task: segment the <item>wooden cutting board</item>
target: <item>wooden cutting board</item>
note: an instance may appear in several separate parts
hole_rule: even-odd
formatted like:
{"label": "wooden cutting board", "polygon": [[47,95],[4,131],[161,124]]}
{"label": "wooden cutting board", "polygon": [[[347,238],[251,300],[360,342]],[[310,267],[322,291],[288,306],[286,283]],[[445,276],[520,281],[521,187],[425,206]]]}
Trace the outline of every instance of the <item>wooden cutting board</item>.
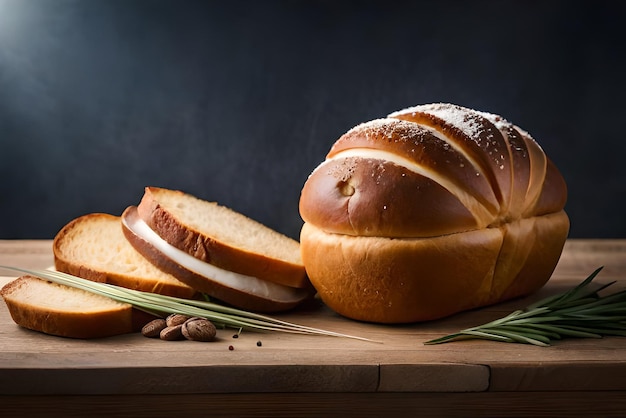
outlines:
{"label": "wooden cutting board", "polygon": [[[241,411],[252,409],[249,403],[263,398],[274,411],[281,398],[296,402],[284,411],[301,412],[302,402],[319,412],[321,401],[340,409],[349,404],[352,411],[373,412],[386,403],[395,402],[414,411],[437,407],[449,416],[463,416],[466,401],[487,411],[514,405],[525,408],[545,408],[578,413],[591,406],[598,395],[613,401],[602,404],[605,412],[626,411],[626,338],[582,339],[563,340],[547,348],[485,341],[468,341],[432,346],[423,345],[425,341],[498,318],[533,301],[565,290],[577,284],[600,265],[606,266],[596,281],[603,282],[617,280],[614,290],[626,288],[626,240],[570,240],[567,244],[554,276],[544,288],[533,296],[427,323],[396,326],[366,324],[339,317],[317,300],[289,314],[274,315],[297,323],[368,338],[377,342],[334,337],[244,332],[235,339],[236,329],[218,330],[218,341],[210,343],[185,341],[165,342],[131,334],[96,340],[74,340],[45,335],[18,327],[11,319],[4,303],[0,304],[0,403],[13,408],[34,407],[27,397],[47,400],[71,399],[75,402],[110,399],[110,405],[140,406],[145,396],[182,396],[191,401],[188,407],[194,409],[205,400]],[[44,269],[52,264],[50,241],[0,241],[0,264]],[[0,281],[3,285],[14,277],[5,275]],[[257,405],[259,411],[268,410]]]}

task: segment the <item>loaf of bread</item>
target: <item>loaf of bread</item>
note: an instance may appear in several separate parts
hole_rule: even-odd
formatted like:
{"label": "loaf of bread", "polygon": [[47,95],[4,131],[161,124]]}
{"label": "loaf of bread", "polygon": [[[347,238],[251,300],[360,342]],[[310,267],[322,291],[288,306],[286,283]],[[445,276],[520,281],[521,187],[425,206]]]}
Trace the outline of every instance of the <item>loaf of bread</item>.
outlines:
{"label": "loaf of bread", "polygon": [[133,247],[158,268],[173,275],[194,289],[239,308],[254,311],[273,312],[291,309],[312,296],[314,291],[308,279],[301,259],[299,243],[239,213],[218,204],[200,199],[181,191],[152,187],[148,187],[139,205],[129,207],[122,216],[124,234]]}
{"label": "loaf of bread", "polygon": [[450,104],[429,104],[406,109],[354,127],[336,141],[325,159],[310,175],[303,187],[299,207],[304,223],[300,239],[303,259],[309,278],[325,303],[336,312],[353,319],[383,323],[405,323],[437,319],[462,311],[495,303],[534,292],[546,283],[559,260],[569,229],[569,220],[564,210],[567,194],[565,181],[553,163],[528,133],[499,116]]}
{"label": "loaf of bread", "polygon": [[58,232],[53,241],[53,253],[56,270],[94,281],[102,282],[137,290],[185,298],[192,298],[199,292],[171,275],[162,271],[146,260],[126,239],[123,232],[120,217],[102,213],[93,213],[81,216],[71,221]]}
{"label": "loaf of bread", "polygon": [[10,314],[15,323],[23,327],[52,335],[75,338],[98,338],[112,336],[131,332],[138,326],[133,323],[133,310],[131,305],[123,303],[79,289],[57,284],[30,276],[23,276],[8,283],[0,290],[0,294],[4,299]]}

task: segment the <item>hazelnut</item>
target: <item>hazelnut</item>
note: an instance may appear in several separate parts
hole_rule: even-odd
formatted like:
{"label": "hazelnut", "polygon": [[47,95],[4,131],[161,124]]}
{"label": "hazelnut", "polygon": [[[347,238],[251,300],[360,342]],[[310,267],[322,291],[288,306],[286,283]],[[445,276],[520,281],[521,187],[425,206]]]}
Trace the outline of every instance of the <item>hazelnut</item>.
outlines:
{"label": "hazelnut", "polygon": [[177,325],[175,326],[169,326],[163,329],[160,333],[160,337],[162,340],[171,341],[179,340],[183,338],[182,333],[182,325]]}
{"label": "hazelnut", "polygon": [[158,338],[161,332],[166,326],[166,321],[160,318],[151,321],[144,325],[141,331],[142,335],[149,338]]}
{"label": "hazelnut", "polygon": [[185,322],[190,319],[190,317],[186,315],[174,313],[169,315],[166,319],[166,323],[168,327],[179,325],[181,325]]}
{"label": "hazelnut", "polygon": [[202,318],[192,318],[184,323],[182,327],[182,334],[186,339],[196,341],[210,341],[214,340],[216,333],[216,328],[213,323],[206,319]]}

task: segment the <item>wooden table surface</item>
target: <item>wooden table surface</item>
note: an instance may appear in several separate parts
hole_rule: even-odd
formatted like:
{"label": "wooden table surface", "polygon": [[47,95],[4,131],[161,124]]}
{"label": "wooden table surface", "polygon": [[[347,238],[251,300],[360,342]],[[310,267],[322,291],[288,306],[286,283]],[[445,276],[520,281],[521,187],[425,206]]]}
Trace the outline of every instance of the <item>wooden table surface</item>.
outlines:
{"label": "wooden table surface", "polygon": [[[576,285],[599,266],[606,266],[595,282],[619,281],[611,290],[626,289],[626,240],[569,240],[551,282],[533,296],[427,323],[397,326],[364,324],[337,316],[319,302],[280,317],[306,325],[362,336],[381,342],[370,342],[332,337],[244,332],[235,340],[233,330],[219,330],[217,342],[205,343],[187,341],[167,342],[132,334],[96,340],[76,340],[49,336],[20,328],[12,321],[4,304],[0,302],[0,417],[40,414],[48,416],[114,415],[122,411],[133,417],[184,414],[251,416],[419,416],[626,416],[626,338],[566,339],[545,347],[484,341],[465,341],[429,347],[422,342],[497,318],[538,299]],[[0,240],[0,264],[28,268],[44,268],[52,265],[51,242],[46,240],[26,241]],[[13,279],[5,269],[0,280],[1,285]]]}

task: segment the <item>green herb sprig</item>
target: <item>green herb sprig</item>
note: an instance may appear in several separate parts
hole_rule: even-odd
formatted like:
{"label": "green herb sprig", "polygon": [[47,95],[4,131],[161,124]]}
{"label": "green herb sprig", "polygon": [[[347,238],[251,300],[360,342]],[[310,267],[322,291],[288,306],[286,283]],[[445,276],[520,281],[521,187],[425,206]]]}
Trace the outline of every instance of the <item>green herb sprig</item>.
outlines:
{"label": "green herb sprig", "polygon": [[626,290],[600,297],[599,292],[611,286],[615,281],[591,289],[590,284],[604,267],[600,267],[580,284],[566,292],[543,299],[521,310],[517,310],[504,317],[488,323],[439,338],[425,342],[426,345],[440,344],[455,341],[471,339],[482,339],[502,342],[530,344],[541,346],[549,346],[552,341],[568,337],[591,338],[601,338],[605,336],[626,336]]}
{"label": "green herb sprig", "polygon": [[374,341],[366,338],[305,326],[242,310],[207,301],[192,300],[157,294],[129,289],[106,283],[94,282],[65,273],[48,270],[35,270],[4,266],[0,266],[2,268],[27,274],[62,285],[80,289],[107,297],[123,303],[127,303],[140,310],[159,316],[163,316],[174,313],[206,318],[210,320],[218,327],[224,328],[228,327],[243,330],[252,330],[266,332],[270,331],[301,334],[335,336],[373,342]]}

